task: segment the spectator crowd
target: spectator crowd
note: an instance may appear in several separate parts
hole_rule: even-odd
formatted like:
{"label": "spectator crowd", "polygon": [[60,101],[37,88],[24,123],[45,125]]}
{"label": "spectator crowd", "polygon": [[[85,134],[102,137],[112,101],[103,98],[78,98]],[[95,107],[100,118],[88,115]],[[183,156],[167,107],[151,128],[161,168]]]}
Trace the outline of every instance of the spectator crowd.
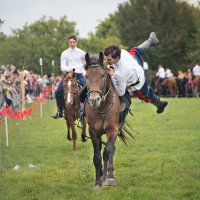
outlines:
{"label": "spectator crowd", "polygon": [[4,105],[5,101],[9,106],[11,106],[14,108],[20,108],[22,99],[22,88],[24,88],[25,98],[26,103],[32,103],[35,98],[42,94],[43,97],[46,98],[53,99],[56,88],[61,78],[62,77],[52,75],[50,76],[45,75],[41,77],[41,75],[36,74],[32,71],[24,70],[20,70],[15,67],[16,66],[11,65],[3,66],[5,65],[1,66],[0,67],[0,108]]}
{"label": "spectator crowd", "polygon": [[152,74],[148,73],[148,79],[150,83],[150,84],[156,93],[160,96],[184,97],[196,97],[200,95],[200,67],[198,63],[192,68],[188,68],[186,71],[178,70],[177,75],[177,76],[174,75],[169,67],[165,68],[161,65],[158,65],[158,69],[156,73]]}
{"label": "spectator crowd", "polygon": [[[54,76],[54,73],[50,76],[45,75],[41,77],[42,75],[36,74],[32,71],[24,70],[20,70],[15,67],[16,66],[10,65],[5,66],[3,64],[0,68],[0,108],[4,105],[5,101],[9,106],[16,108],[20,108],[22,96],[22,86],[24,87],[25,97],[26,103],[32,103],[35,98],[42,94],[43,98],[54,99],[55,97],[55,92],[58,85],[61,79],[61,76]],[[149,64],[145,63],[145,72],[151,86],[154,90],[159,96],[189,97],[200,96],[200,67],[198,63],[192,68],[188,68],[187,71],[178,70],[176,77],[169,68],[164,69],[163,65],[159,65],[156,73],[150,73],[148,69],[148,65]],[[175,85],[172,93],[170,88],[173,82]]]}

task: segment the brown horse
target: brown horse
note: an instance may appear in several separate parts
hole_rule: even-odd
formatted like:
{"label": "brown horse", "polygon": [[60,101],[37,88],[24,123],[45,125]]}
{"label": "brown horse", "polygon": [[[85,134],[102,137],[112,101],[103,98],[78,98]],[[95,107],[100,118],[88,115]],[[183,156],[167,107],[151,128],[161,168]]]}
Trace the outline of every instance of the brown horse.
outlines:
{"label": "brown horse", "polygon": [[[75,74],[74,71],[72,71],[66,73],[63,78],[64,96],[64,114],[68,130],[67,133],[67,139],[69,140],[73,140],[73,150],[75,150],[77,149],[76,144],[77,135],[75,127],[75,121],[79,119],[80,115],[81,105],[79,98],[80,86],[78,82],[75,78]],[[82,125],[82,132],[81,137],[84,142],[86,141],[86,131],[85,133],[86,128],[86,124],[85,120],[83,120]],[[72,137],[71,139],[70,128],[72,131]]]}
{"label": "brown horse", "polygon": [[195,76],[194,80],[193,80],[195,91],[194,89],[194,94],[197,98],[198,97],[200,96],[200,76]]}
{"label": "brown horse", "polygon": [[162,87],[163,87],[167,94],[165,95],[169,94],[170,97],[175,97],[177,93],[177,82],[175,77],[168,77],[164,79],[162,83]]}
{"label": "brown horse", "polygon": [[[113,86],[109,75],[106,68],[103,66],[103,62],[104,58],[103,53],[100,53],[98,59],[94,57],[90,58],[88,53],[85,57],[86,61],[86,77],[87,81],[88,97],[85,106],[85,111],[86,117],[89,127],[89,132],[92,142],[94,150],[93,162],[95,167],[96,173],[96,185],[95,189],[99,189],[102,185],[102,182],[105,181],[105,185],[111,186],[116,184],[114,175],[113,171],[114,171],[113,159],[115,150],[115,142],[118,135],[119,128],[120,126],[119,122],[120,102],[119,98]],[[102,171],[102,156],[101,154],[102,144],[105,144],[104,152],[103,153],[104,168]],[[107,143],[104,143],[101,138],[104,133],[107,137]],[[125,137],[123,134],[119,137]]]}

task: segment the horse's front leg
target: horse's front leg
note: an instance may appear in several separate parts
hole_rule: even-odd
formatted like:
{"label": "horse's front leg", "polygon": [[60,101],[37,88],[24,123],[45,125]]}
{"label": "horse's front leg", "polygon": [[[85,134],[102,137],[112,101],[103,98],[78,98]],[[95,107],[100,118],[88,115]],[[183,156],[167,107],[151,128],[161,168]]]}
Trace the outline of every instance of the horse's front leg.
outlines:
{"label": "horse's front leg", "polygon": [[102,175],[102,165],[101,148],[101,142],[97,136],[96,134],[91,134],[91,131],[90,133],[91,138],[93,145],[94,151],[93,162],[95,167],[96,175],[96,183],[95,181],[96,188],[94,189],[99,189],[102,185],[101,177]]}
{"label": "horse's front leg", "polygon": [[101,178],[102,182],[106,181],[107,171],[107,166],[109,157],[108,152],[107,150],[106,152],[106,148],[105,146],[103,153],[103,161],[104,165],[103,176]]}
{"label": "horse's front leg", "polygon": [[70,119],[71,129],[72,129],[72,133],[73,147],[74,152],[77,148],[76,145],[77,135],[75,127],[75,121],[72,119]]}
{"label": "horse's front leg", "polygon": [[70,133],[70,124],[68,119],[66,119],[67,131],[67,138],[70,142],[72,139]]}
{"label": "horse's front leg", "polygon": [[[105,147],[105,154],[106,156],[104,162],[105,162],[104,165],[104,177],[106,175],[106,177],[105,185],[108,186],[112,186],[116,185],[114,174],[114,168],[113,159],[115,151],[115,147],[114,142],[115,144],[116,137],[109,136],[108,141]],[[107,172],[107,176],[106,174],[106,170]],[[106,168],[107,166],[107,169]]]}

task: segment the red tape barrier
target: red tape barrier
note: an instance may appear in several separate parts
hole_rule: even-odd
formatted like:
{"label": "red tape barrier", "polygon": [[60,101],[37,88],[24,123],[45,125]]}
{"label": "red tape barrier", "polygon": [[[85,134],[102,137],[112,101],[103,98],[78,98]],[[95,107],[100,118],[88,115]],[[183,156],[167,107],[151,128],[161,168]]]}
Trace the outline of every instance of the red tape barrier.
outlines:
{"label": "red tape barrier", "polygon": [[[11,117],[10,118],[10,119],[14,119],[21,120],[31,115],[33,110],[35,110],[37,113],[38,111],[37,105],[38,103],[44,105],[44,101],[43,101],[42,97],[38,97],[36,101],[34,102],[32,107],[28,108],[25,109],[21,111],[17,110],[11,110],[11,109],[6,103],[0,110],[0,115],[5,118],[7,116]],[[1,124],[1,120],[0,118],[0,122]]]}

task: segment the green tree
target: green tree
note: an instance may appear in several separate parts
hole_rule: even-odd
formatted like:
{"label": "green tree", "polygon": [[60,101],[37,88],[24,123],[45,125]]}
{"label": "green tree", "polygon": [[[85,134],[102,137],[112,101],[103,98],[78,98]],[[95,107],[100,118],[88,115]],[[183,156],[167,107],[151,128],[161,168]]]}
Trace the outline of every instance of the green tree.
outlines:
{"label": "green tree", "polygon": [[[120,45],[121,43],[120,39],[116,37],[111,36],[107,36],[106,38],[96,36],[95,34],[91,33],[89,33],[87,39],[80,39],[79,42],[79,47],[83,49],[87,52],[94,54],[95,53],[99,53],[99,52],[104,50],[105,47],[111,44],[116,44]],[[121,47],[125,48],[122,44]]]}
{"label": "green tree", "polygon": [[[6,36],[3,32],[0,31],[0,39],[0,43],[5,40]],[[4,22],[1,18],[0,20],[0,29],[1,31],[1,28]]]}
{"label": "green tree", "polygon": [[68,21],[66,16],[61,17],[58,21],[50,17],[43,16],[42,18],[35,22],[30,25],[26,24],[24,26],[22,29],[18,29],[13,31],[13,35],[7,38],[7,39],[0,48],[0,57],[1,61],[5,64],[11,63],[15,65],[19,68],[31,69],[40,74],[39,57],[43,58],[43,70],[45,74],[50,74],[52,71],[51,61],[54,60],[55,62],[55,72],[58,73],[60,72],[59,62],[61,52],[68,46],[67,41],[68,37],[73,34],[78,35],[78,33],[75,29],[75,23]]}
{"label": "green tree", "polygon": [[[167,0],[163,1],[159,0],[130,0],[127,2],[119,5],[118,10],[114,14],[100,24],[96,34],[100,34],[105,37],[110,34],[108,32],[114,28],[118,30],[117,34],[122,42],[122,44],[128,47],[128,49],[138,45],[148,38],[150,32],[155,30],[160,41],[160,45],[156,48],[152,48],[144,55],[144,59],[149,63],[152,69],[156,69],[158,64],[160,63],[167,67],[173,68],[175,72],[179,68],[187,67],[193,61],[190,53],[194,47],[195,41],[198,37],[198,31],[197,20],[195,20],[194,9],[198,14],[200,10],[184,2],[178,2],[174,0]],[[110,29],[105,25],[110,25],[111,28]],[[104,31],[101,30],[102,26]]]}

